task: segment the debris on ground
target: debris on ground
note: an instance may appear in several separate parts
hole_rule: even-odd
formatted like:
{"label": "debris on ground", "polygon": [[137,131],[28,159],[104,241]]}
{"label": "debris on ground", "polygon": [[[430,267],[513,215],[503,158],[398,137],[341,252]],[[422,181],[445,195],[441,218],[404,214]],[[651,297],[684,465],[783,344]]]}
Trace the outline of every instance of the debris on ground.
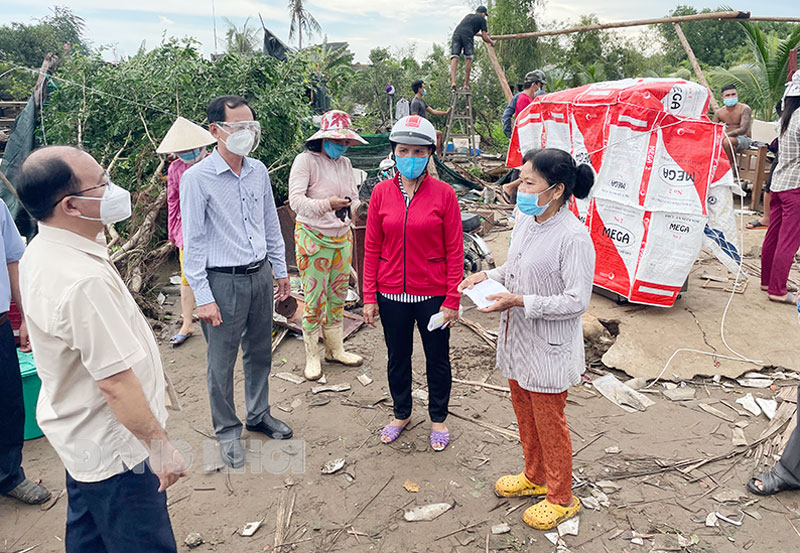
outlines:
{"label": "debris on ground", "polygon": [[357,377],[358,381],[365,387],[371,384],[373,381],[370,377],[365,374],[362,374]]}
{"label": "debris on ground", "polygon": [[304,378],[294,374],[285,372],[282,372],[272,375],[276,378],[295,384],[302,384],[306,381]]}
{"label": "debris on ground", "polygon": [[350,384],[346,384],[328,385],[323,385],[314,387],[310,390],[313,394],[317,394],[325,392],[342,392],[349,391],[351,388]]}
{"label": "debris on ground", "polygon": [[340,470],[345,466],[346,462],[344,458],[339,458],[330,461],[324,464],[321,470],[322,474],[332,474]]}
{"label": "debris on ground", "polygon": [[767,418],[771,421],[775,417],[777,410],[777,404],[776,400],[757,397],[756,396],[755,401],[761,409]]}
{"label": "debris on ground", "polygon": [[420,486],[416,483],[409,480],[406,480],[403,485],[403,487],[407,492],[412,493],[416,493],[420,491]]}
{"label": "debris on ground", "polygon": [[610,401],[624,410],[629,412],[640,411],[644,411],[655,403],[644,395],[634,390],[620,381],[613,375],[609,373],[596,379],[591,382],[592,386],[600,393]]}
{"label": "debris on ground", "polygon": [[191,532],[193,533],[188,534],[184,541],[185,545],[186,545],[190,548],[194,548],[199,546],[204,543],[204,538],[200,533],[196,532]]}
{"label": "debris on ground", "polygon": [[264,519],[252,522],[248,522],[242,529],[240,534],[244,537],[249,537],[253,536],[263,523]]}
{"label": "debris on ground", "polygon": [[577,536],[579,531],[579,527],[580,517],[576,516],[558,525],[557,529],[559,536],[572,535]]}
{"label": "debris on ground", "polygon": [[496,535],[508,533],[511,531],[511,527],[506,523],[500,523],[502,524],[495,525],[491,527],[491,533]]}
{"label": "debris on ground", "polygon": [[452,508],[451,503],[435,503],[414,508],[404,513],[404,519],[409,522],[422,521],[430,521],[434,520]]}
{"label": "debris on ground", "polygon": [[751,393],[747,393],[744,397],[738,399],[734,402],[744,407],[743,408],[747,411],[757,417],[757,416],[761,415],[761,409],[756,402]]}

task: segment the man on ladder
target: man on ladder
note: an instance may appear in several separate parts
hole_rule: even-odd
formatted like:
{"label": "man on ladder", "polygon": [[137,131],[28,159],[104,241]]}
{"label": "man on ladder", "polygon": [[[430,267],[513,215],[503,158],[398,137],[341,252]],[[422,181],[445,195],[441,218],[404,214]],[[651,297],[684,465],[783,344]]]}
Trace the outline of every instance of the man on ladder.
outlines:
{"label": "man on ladder", "polygon": [[474,14],[467,15],[459,24],[454,31],[451,46],[451,88],[455,93],[456,87],[456,76],[458,61],[462,51],[466,60],[464,89],[469,89],[469,82],[474,54],[474,36],[479,34],[484,42],[493,46],[497,43],[488,35],[487,22],[488,14],[486,6],[479,6]]}

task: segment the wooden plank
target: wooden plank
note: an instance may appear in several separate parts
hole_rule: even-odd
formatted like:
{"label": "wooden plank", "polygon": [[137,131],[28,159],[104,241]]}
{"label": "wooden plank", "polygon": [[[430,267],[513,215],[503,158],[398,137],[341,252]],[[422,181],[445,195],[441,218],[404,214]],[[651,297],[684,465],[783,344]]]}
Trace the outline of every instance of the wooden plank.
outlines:
{"label": "wooden plank", "polygon": [[485,44],[486,50],[494,70],[497,76],[506,99],[506,102],[510,102],[513,96],[509,85],[503,70],[497,58],[494,48],[491,44]]}
{"label": "wooden plank", "polygon": [[[602,30],[616,28],[691,21],[699,21],[716,19],[721,20],[744,20],[751,19],[750,12],[732,11],[720,11],[707,13],[659,18],[636,20],[612,23],[585,25],[555,30],[492,36],[493,40],[504,40],[550,36],[595,30]],[[765,20],[768,18],[759,18],[753,20]]]}
{"label": "wooden plank", "polygon": [[766,172],[767,154],[767,146],[763,145],[758,147],[758,153],[756,157],[755,169],[752,181],[753,185],[751,196],[750,208],[755,211],[758,208],[761,201],[761,194],[763,185],[766,181],[768,172]]}

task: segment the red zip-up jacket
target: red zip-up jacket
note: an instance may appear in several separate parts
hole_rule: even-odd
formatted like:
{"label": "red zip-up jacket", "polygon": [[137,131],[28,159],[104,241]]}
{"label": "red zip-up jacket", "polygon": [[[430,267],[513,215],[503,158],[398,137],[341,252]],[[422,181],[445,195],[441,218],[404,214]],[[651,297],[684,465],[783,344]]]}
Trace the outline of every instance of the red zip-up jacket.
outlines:
{"label": "red zip-up jacket", "polygon": [[460,210],[455,192],[450,185],[427,175],[406,208],[398,173],[393,179],[380,182],[375,186],[369,204],[366,234],[363,284],[364,304],[377,303],[376,293],[396,294],[405,293],[424,296],[446,296],[443,306],[455,310],[459,309],[460,297],[457,288],[463,278],[463,241]]}

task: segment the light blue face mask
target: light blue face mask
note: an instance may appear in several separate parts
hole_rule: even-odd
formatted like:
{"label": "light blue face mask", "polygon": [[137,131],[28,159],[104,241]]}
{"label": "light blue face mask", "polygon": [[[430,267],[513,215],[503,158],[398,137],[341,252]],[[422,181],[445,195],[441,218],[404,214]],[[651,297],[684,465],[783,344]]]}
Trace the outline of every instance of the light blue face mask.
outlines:
{"label": "light blue face mask", "polygon": [[[538,205],[540,193],[529,193],[517,192],[517,206],[522,213],[532,216],[538,216],[543,214],[552,201],[552,200],[543,206]],[[551,189],[555,186],[555,185],[548,187],[544,192]]]}
{"label": "light blue face mask", "polygon": [[738,97],[735,97],[731,98],[727,98],[723,99],[723,101],[724,105],[728,107],[732,107],[736,105],[738,102]]}
{"label": "light blue face mask", "polygon": [[402,176],[408,179],[417,179],[425,170],[429,160],[429,156],[424,157],[396,157],[396,167]]}
{"label": "light blue face mask", "polygon": [[348,149],[348,145],[344,144],[339,144],[328,140],[324,142],[323,147],[328,156],[332,159],[337,159],[343,155]]}
{"label": "light blue face mask", "polygon": [[202,148],[197,148],[192,150],[185,152],[177,154],[177,157],[186,163],[191,163],[195,162],[199,158],[202,153],[204,149]]}
{"label": "light blue face mask", "polygon": [[423,98],[426,95],[427,91],[427,90],[423,88],[422,93]]}

